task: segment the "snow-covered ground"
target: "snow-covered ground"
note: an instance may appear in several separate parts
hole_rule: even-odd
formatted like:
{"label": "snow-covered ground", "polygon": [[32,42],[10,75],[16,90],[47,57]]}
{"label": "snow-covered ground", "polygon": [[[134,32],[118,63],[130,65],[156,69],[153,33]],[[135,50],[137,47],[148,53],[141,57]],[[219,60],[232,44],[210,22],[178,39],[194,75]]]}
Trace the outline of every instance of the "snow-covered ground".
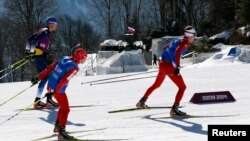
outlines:
{"label": "snow-covered ground", "polygon": [[[85,82],[126,75],[129,74],[120,74],[89,76],[78,76],[72,79],[67,90],[70,105],[83,105],[86,107],[71,108],[66,130],[70,131],[83,130],[83,132],[72,134],[73,136],[84,139],[123,139],[141,141],[201,141],[207,141],[207,135],[208,125],[213,124],[250,124],[250,97],[249,93],[250,89],[249,85],[250,77],[250,64],[226,59],[220,59],[212,57],[203,63],[182,68],[181,72],[187,85],[187,89],[183,98],[181,104],[185,106],[181,109],[189,114],[198,115],[233,115],[235,116],[224,117],[177,119],[161,119],[156,117],[161,117],[168,116],[170,109],[144,110],[110,114],[108,111],[129,108],[133,108],[138,101],[143,95],[148,87],[154,82],[155,78],[151,78],[98,85],[81,84],[81,82]],[[0,125],[1,136],[1,140],[12,140],[25,141],[32,140],[53,134],[54,121],[58,110],[30,110],[21,113],[15,117]],[[36,94],[36,87],[33,87],[0,107],[0,123],[1,123],[17,113],[20,109],[24,108],[32,103]],[[237,102],[229,103],[207,104],[199,105],[188,103],[195,92],[210,92],[212,91],[230,91]],[[177,90],[175,85],[167,78],[160,88],[155,91],[150,97],[146,103],[150,106],[172,106]],[[0,84],[0,104],[24,89],[30,86],[30,82],[20,82],[16,83],[10,83]],[[118,79],[121,80],[150,76],[155,76],[158,72],[153,72],[135,76],[125,77]],[[45,140],[55,140],[57,137],[53,137]],[[130,73],[134,75],[139,73]],[[224,55],[227,53],[220,52]]]}

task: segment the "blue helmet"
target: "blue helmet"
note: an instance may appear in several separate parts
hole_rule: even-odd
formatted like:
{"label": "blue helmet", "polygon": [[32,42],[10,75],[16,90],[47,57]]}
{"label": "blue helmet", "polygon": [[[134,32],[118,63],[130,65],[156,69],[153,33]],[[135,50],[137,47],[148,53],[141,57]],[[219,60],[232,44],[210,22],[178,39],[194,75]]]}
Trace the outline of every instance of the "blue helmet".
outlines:
{"label": "blue helmet", "polygon": [[57,24],[57,19],[53,17],[49,17],[46,22],[47,25],[52,24]]}

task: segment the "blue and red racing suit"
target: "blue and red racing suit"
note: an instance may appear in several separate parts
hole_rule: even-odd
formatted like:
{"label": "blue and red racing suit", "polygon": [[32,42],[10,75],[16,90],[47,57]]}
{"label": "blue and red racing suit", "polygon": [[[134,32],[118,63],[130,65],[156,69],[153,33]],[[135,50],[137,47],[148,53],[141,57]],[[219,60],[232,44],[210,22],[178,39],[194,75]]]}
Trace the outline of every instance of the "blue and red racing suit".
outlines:
{"label": "blue and red racing suit", "polygon": [[179,89],[176,95],[174,104],[179,104],[183,96],[186,86],[181,75],[174,75],[176,68],[180,66],[180,60],[182,53],[186,51],[189,44],[187,37],[183,36],[183,38],[179,39],[174,39],[165,47],[163,52],[162,55],[162,59],[159,66],[159,71],[155,81],[153,85],[148,88],[143,97],[145,99],[146,99],[151,95],[154,90],[160,87],[166,76],[167,76],[176,84]]}
{"label": "blue and red racing suit", "polygon": [[68,85],[69,81],[79,70],[78,65],[77,63],[73,61],[71,57],[65,56],[57,62],[52,64],[46,69],[39,74],[38,77],[40,79],[46,79],[44,78],[48,77],[48,91],[50,91],[54,92],[54,96],[58,103],[60,107],[57,116],[57,120],[59,121],[59,125],[63,127],[64,126],[65,126],[67,121],[68,115],[70,111],[69,106],[68,99],[66,94],[65,91]]}

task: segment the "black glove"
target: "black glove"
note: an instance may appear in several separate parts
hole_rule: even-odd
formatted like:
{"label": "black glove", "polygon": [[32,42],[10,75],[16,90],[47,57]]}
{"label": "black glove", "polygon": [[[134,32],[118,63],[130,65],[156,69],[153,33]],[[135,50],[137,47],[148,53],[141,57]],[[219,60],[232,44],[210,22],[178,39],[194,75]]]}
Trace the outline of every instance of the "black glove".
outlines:
{"label": "black glove", "polygon": [[181,67],[177,66],[174,72],[174,75],[179,75],[180,73],[180,68]]}
{"label": "black glove", "polygon": [[31,80],[31,82],[33,85],[38,83],[40,80],[37,76],[34,76]]}
{"label": "black glove", "polygon": [[35,53],[32,53],[28,51],[25,51],[25,59],[28,60],[34,60],[35,56]]}
{"label": "black glove", "polygon": [[54,94],[54,92],[49,92],[45,94],[46,97],[51,99]]}

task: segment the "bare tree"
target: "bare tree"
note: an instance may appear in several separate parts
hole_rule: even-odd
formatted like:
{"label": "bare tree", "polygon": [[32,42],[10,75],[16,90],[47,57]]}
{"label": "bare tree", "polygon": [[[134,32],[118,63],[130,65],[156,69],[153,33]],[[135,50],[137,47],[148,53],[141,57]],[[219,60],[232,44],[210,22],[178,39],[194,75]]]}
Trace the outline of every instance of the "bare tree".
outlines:
{"label": "bare tree", "polygon": [[[9,24],[8,23],[8,19],[6,17],[2,17],[1,19],[0,17],[0,70],[4,70],[5,66],[6,67],[4,62],[7,62],[9,58],[7,58],[5,53],[6,51],[6,46],[7,46],[6,42],[10,35],[8,33],[7,35],[6,26],[8,29]],[[4,75],[4,71],[1,71],[0,74],[0,76],[3,76]],[[3,78],[1,81],[0,79],[0,82],[3,82]]]}
{"label": "bare tree", "polygon": [[169,6],[169,4],[167,0],[157,0],[159,8],[161,22],[161,26],[162,28],[166,28],[167,26],[167,12],[171,10],[167,10],[170,9]]}
{"label": "bare tree", "polygon": [[118,6],[117,5],[117,0],[93,0],[91,1],[90,2],[90,6],[93,11],[92,12],[91,17],[95,17],[96,18],[92,18],[96,24],[100,27],[101,32],[104,33],[107,38],[114,38],[117,33],[118,33],[117,28],[118,30],[120,26],[117,21],[119,15],[117,14],[119,10]]}
{"label": "bare tree", "polygon": [[125,31],[127,29],[129,25],[129,21],[131,16],[132,10],[132,1],[130,0],[122,0],[118,1],[120,3],[117,3],[121,6],[121,10],[120,12],[124,13],[123,19],[124,23],[124,27]]}
{"label": "bare tree", "polygon": [[190,24],[191,26],[192,22],[193,8],[194,4],[193,6],[193,0],[181,0],[181,2],[183,9],[183,13],[185,13],[185,17],[187,24]]}
{"label": "bare tree", "polygon": [[[176,0],[151,0],[150,3],[151,7],[153,7],[152,11],[154,11],[154,18],[156,22],[157,27],[159,28],[159,27],[166,30],[170,30],[172,21],[177,18],[178,14],[176,13],[178,12],[176,7],[179,7],[176,4]],[[175,5],[175,9],[174,7]]]}
{"label": "bare tree", "polygon": [[141,10],[142,0],[138,0],[136,3],[136,7],[138,20],[140,23],[140,14]]}
{"label": "bare tree", "polygon": [[[87,51],[92,52],[92,53],[97,51],[99,49],[100,37],[89,23],[83,20],[83,19],[87,19],[83,17],[75,19],[74,19],[66,15],[64,15],[61,18],[60,17],[61,21],[59,28],[59,34],[61,38],[60,42],[61,44],[59,48],[64,54],[71,54],[77,44],[79,44],[85,48],[86,48]],[[65,51],[66,49],[67,53]]]}
{"label": "bare tree", "polygon": [[[13,61],[17,60],[23,57],[24,53],[25,43],[28,36],[29,36],[37,30],[42,24],[45,19],[52,14],[54,15],[56,13],[53,13],[55,9],[55,4],[53,0],[5,0],[4,3],[6,10],[5,12],[9,19],[10,23],[9,22],[10,25],[8,29],[6,28],[7,33],[11,35],[7,40],[6,47],[10,52],[7,53],[12,55],[11,56],[12,60]],[[21,75],[15,74],[17,75],[13,78],[17,78],[18,81],[19,75],[21,80],[25,80],[24,76],[25,70],[21,68]],[[29,67],[28,70],[26,71],[29,71]]]}
{"label": "bare tree", "polygon": [[192,14],[193,24],[197,29],[199,26],[199,22],[200,24],[202,20],[203,22],[208,16],[208,12],[210,11],[204,9],[210,9],[208,8],[209,6],[208,1],[200,0],[195,0],[194,3],[193,11]]}
{"label": "bare tree", "polygon": [[40,27],[43,22],[48,16],[54,15],[57,13],[54,13],[56,9],[54,0],[9,0],[5,0],[5,2],[4,4],[7,11],[8,15],[13,22],[23,27],[24,33],[28,36],[33,33],[36,29]]}
{"label": "bare tree", "polygon": [[140,15],[139,17],[140,19],[141,30],[146,32],[157,27],[159,27],[160,23],[159,25],[159,14],[158,14],[159,12],[157,7],[156,2],[155,0],[144,0],[141,6]]}

